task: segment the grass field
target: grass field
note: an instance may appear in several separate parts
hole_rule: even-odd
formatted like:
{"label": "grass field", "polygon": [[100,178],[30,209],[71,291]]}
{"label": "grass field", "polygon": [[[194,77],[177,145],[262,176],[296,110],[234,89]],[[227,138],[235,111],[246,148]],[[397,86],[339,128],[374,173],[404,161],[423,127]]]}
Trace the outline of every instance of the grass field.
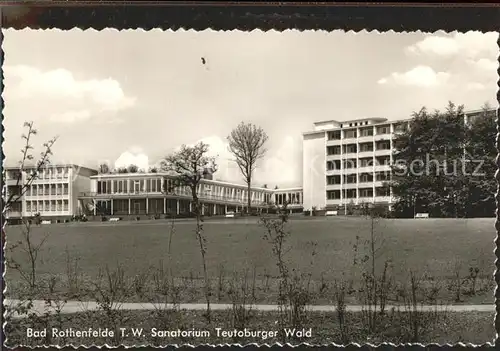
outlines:
{"label": "grass field", "polygon": [[[462,274],[467,274],[469,266],[479,266],[483,275],[492,275],[494,270],[494,219],[426,219],[422,220],[382,219],[374,222],[374,233],[380,248],[378,252],[378,264],[382,265],[385,259],[392,259],[392,273],[396,280],[405,280],[410,270],[430,274],[436,277],[451,277],[458,263]],[[127,275],[133,276],[148,270],[167,258],[170,224],[166,219],[161,221],[109,223],[77,223],[34,226],[32,236],[37,240],[48,234],[47,240],[41,250],[38,271],[40,275],[49,274],[64,275],[67,268],[67,252],[71,258],[77,258],[79,270],[92,279],[106,266],[111,268],[121,265]],[[291,265],[303,272],[311,272],[313,280],[332,280],[352,271],[354,252],[353,246],[358,235],[361,241],[369,239],[371,232],[371,223],[370,219],[334,217],[305,220],[291,220],[288,225],[290,232],[288,243],[290,250],[287,254]],[[269,244],[262,239],[265,231],[256,218],[251,219],[217,220],[205,221],[204,230],[207,241],[207,259],[209,275],[215,279],[223,269],[228,275],[233,272],[254,271],[258,279],[263,280],[265,275],[277,276],[276,264]],[[176,276],[188,276],[201,277],[201,259],[193,221],[177,221],[172,242],[173,270]],[[7,243],[13,243],[20,239],[22,227],[13,226],[6,229]],[[18,251],[11,256],[22,265],[27,266],[27,260]],[[367,247],[361,243],[358,248],[361,254],[366,253]],[[7,279],[17,280],[16,274],[12,272]],[[316,253],[312,258],[313,247]]]}

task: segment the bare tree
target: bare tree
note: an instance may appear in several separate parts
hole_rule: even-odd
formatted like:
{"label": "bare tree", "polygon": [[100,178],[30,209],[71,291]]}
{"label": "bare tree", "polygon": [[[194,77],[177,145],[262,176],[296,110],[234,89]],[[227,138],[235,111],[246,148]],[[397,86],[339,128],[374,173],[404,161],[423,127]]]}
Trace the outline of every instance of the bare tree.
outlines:
{"label": "bare tree", "polygon": [[[52,147],[58,138],[55,137],[43,144],[43,150],[40,154],[40,157],[36,162],[33,153],[32,138],[38,134],[33,122],[25,122],[23,126],[27,130],[21,136],[24,141],[24,145],[21,150],[22,156],[15,177],[16,182],[14,186],[18,191],[9,192],[5,190],[9,187],[6,183],[6,173],[2,173],[2,179],[3,191],[1,199],[1,209],[2,223],[5,223],[5,217],[13,203],[21,199],[31,185],[39,176],[40,171],[51,163],[49,158],[52,154]],[[5,247],[6,251],[10,252],[19,247],[27,255],[30,263],[28,271],[23,270],[23,267],[9,257],[0,264],[3,270],[5,265],[10,268],[18,271],[28,284],[30,291],[27,301],[22,301],[18,305],[13,307],[17,312],[27,313],[29,308],[25,309],[24,303],[28,302],[28,306],[32,305],[33,293],[37,285],[36,268],[38,260],[38,254],[46,239],[45,237],[36,245],[31,235],[31,224],[27,219],[23,219],[24,228],[22,239],[10,247]],[[2,226],[2,234],[3,242],[5,242],[5,228]],[[2,307],[2,314],[6,311]],[[33,162],[35,165],[28,165]]]}
{"label": "bare tree", "polygon": [[211,157],[207,155],[210,147],[206,144],[201,142],[193,146],[182,145],[180,150],[172,154],[167,156],[161,164],[161,169],[171,174],[177,187],[185,186],[190,190],[192,198],[192,212],[195,216],[196,220],[196,234],[198,241],[202,259],[205,288],[205,296],[207,304],[207,310],[206,317],[210,323],[210,290],[206,260],[206,239],[203,234],[203,221],[201,205],[198,195],[198,188],[204,173],[207,169],[211,169],[213,173],[216,172],[217,168],[215,157]]}
{"label": "bare tree", "polygon": [[264,130],[260,127],[255,126],[254,124],[241,122],[230,134],[227,138],[230,152],[235,156],[235,160],[247,184],[248,195],[247,212],[249,214],[251,207],[251,183],[253,173],[256,167],[257,161],[263,157],[267,151],[264,146],[268,139],[268,137]]}
{"label": "bare tree", "polygon": [[[49,158],[52,154],[52,147],[58,138],[56,136],[43,144],[44,150],[40,153],[40,157],[34,166],[31,167],[27,164],[33,162],[34,158],[32,151],[34,148],[31,144],[32,138],[37,135],[37,131],[33,126],[33,122],[25,122],[24,126],[28,131],[20,137],[25,141],[23,148],[21,149],[22,157],[21,161],[19,161],[19,170],[16,175],[16,182],[15,187],[20,189],[20,191],[9,193],[5,199],[4,197],[2,212],[3,214],[11,207],[12,203],[19,200],[26,192],[33,182],[33,181],[37,179],[41,170],[50,164],[50,160]],[[26,170],[26,177],[23,181],[23,174]],[[27,171],[29,167],[30,172]]]}

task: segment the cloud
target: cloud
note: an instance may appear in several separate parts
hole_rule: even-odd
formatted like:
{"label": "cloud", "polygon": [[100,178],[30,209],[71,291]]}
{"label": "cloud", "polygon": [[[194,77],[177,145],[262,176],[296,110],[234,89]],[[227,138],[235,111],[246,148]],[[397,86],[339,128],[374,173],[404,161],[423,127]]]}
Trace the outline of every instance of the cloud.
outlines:
{"label": "cloud", "polygon": [[475,90],[473,91],[481,90],[485,90],[486,88],[487,87],[483,84],[478,82],[471,82],[467,84],[466,87],[467,90]]}
{"label": "cloud", "polygon": [[396,72],[392,73],[387,77],[382,78],[378,80],[378,84],[391,84],[411,86],[426,87],[441,85],[447,82],[450,77],[450,74],[445,72],[435,72],[431,67],[427,66],[420,65],[406,72],[402,73]]}
{"label": "cloud", "polygon": [[146,154],[142,152],[142,149],[136,147],[132,147],[131,149],[122,153],[116,160],[114,164],[115,168],[127,167],[130,165],[135,165],[144,170],[148,170],[150,165],[149,164],[149,159]]}
{"label": "cloud", "polygon": [[54,114],[50,117],[51,121],[65,123],[71,123],[86,120],[90,118],[92,113],[88,110],[80,110],[78,111],[70,111],[58,114]]}
{"label": "cloud", "polygon": [[477,60],[469,59],[467,61],[468,63],[481,70],[487,71],[489,73],[493,73],[497,71],[498,69],[498,60],[493,60],[486,58],[482,58]]}
{"label": "cloud", "polygon": [[439,56],[446,57],[459,55],[465,58],[478,58],[482,57],[495,58],[498,54],[498,47],[497,45],[498,33],[494,32],[483,33],[481,32],[469,32],[465,33],[456,33],[450,36],[438,35],[433,34],[427,36],[422,40],[406,48],[406,52],[409,54]]}
{"label": "cloud", "polygon": [[[254,186],[262,186],[266,184],[270,187],[274,187],[274,185],[285,186],[298,186],[297,180],[301,178],[302,166],[301,141],[300,136],[285,136],[275,147],[269,148],[272,150],[265,155],[264,158],[258,161],[256,169],[254,173],[252,182]],[[212,135],[200,139],[193,143],[187,145],[194,145],[202,141],[209,146],[208,156],[215,156],[218,169],[214,175],[214,179],[238,184],[245,184],[241,173],[229,148],[228,142],[224,139],[216,135]],[[179,145],[176,150],[180,149]]]}
{"label": "cloud", "polygon": [[62,122],[71,123],[89,119],[99,115],[108,115],[134,106],[135,98],[126,96],[119,82],[111,78],[101,79],[77,79],[72,72],[62,68],[47,71],[43,71],[35,67],[23,65],[5,65],[4,70],[6,85],[6,98],[23,101],[29,100],[31,104],[48,114],[49,120],[56,122]]}

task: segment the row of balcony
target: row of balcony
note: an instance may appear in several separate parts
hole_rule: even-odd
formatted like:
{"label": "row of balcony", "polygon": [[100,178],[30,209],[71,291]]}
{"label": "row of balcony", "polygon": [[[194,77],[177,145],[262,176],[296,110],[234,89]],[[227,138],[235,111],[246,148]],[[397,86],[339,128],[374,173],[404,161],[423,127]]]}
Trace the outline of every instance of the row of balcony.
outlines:
{"label": "row of balcony", "polygon": [[351,137],[345,137],[341,139],[327,139],[327,145],[338,145],[345,144],[345,141],[348,140],[350,144],[351,143],[355,141],[356,142],[360,143],[365,142],[370,142],[386,140],[390,140],[391,138],[391,134],[377,134],[375,135],[370,136],[370,135],[365,136]]}
{"label": "row of balcony", "polygon": [[[138,192],[126,193],[106,193],[106,194],[94,192],[81,192],[79,195],[80,198],[111,198],[146,197],[164,197],[165,194],[158,192],[155,193],[151,192],[146,192],[136,191]],[[203,201],[211,201],[224,202],[238,204],[246,204],[248,200],[247,198],[237,198],[230,196],[217,195],[208,193],[209,194],[199,194],[199,199]],[[173,192],[166,195],[167,197],[191,198],[191,194],[186,191],[180,191],[173,193]],[[250,204],[256,205],[260,205],[264,203],[273,203],[272,199],[268,199],[271,201],[267,201],[264,199],[253,199]]]}
{"label": "row of balcony", "polygon": [[392,154],[392,150],[388,149],[379,149],[377,150],[362,151],[356,152],[357,151],[351,152],[345,152],[341,154],[340,153],[334,154],[328,154],[327,152],[327,159],[337,159],[357,157],[358,158],[371,158],[379,156],[389,156]]}
{"label": "row of balcony", "polygon": [[375,180],[377,181],[356,182],[352,183],[334,184],[327,184],[326,187],[327,190],[333,190],[348,189],[367,188],[376,187],[374,188],[380,187],[384,187],[384,184],[389,181]]}
{"label": "row of balcony", "polygon": [[387,172],[391,170],[391,166],[389,165],[378,165],[380,166],[375,166],[361,167],[353,168],[335,169],[331,169],[326,171],[327,176],[328,175],[352,174],[363,173],[367,173],[372,174],[378,172]]}
{"label": "row of balcony", "polygon": [[354,197],[339,199],[327,199],[326,202],[327,205],[342,205],[349,204],[353,203],[353,204],[357,205],[365,203],[391,203],[393,199],[389,196],[370,196],[366,197],[358,196],[359,197]]}
{"label": "row of balcony", "polygon": [[26,198],[37,197],[56,196],[67,196],[69,195],[68,191],[64,191],[62,192],[32,192],[30,193],[26,192],[25,195]]}

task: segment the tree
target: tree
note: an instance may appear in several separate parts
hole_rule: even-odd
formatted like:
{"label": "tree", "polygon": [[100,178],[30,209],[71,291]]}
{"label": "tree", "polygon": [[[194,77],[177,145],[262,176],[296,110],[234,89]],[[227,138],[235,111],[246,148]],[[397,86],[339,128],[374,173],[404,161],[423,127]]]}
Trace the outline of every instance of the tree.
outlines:
{"label": "tree", "polygon": [[108,165],[104,163],[99,165],[98,173],[101,174],[106,174],[110,173],[110,169]]}
{"label": "tree", "polygon": [[262,128],[256,126],[250,123],[246,123],[242,122],[231,132],[227,139],[229,143],[229,150],[234,155],[236,164],[237,164],[244,178],[247,185],[248,198],[247,201],[247,213],[249,213],[251,208],[251,186],[252,176],[258,160],[262,158],[266,153],[265,144],[269,138]]}
{"label": "tree", "polygon": [[128,169],[125,167],[120,167],[116,169],[116,172],[119,174],[124,174],[128,173]]}
{"label": "tree", "polygon": [[[20,191],[9,193],[6,198],[2,197],[2,215],[11,207],[12,203],[20,200],[27,190],[36,179],[38,179],[40,171],[50,164],[50,157],[52,154],[52,148],[58,137],[54,137],[42,145],[44,149],[40,154],[40,157],[34,166],[30,166],[27,164],[33,162],[34,158],[32,151],[34,149],[31,143],[33,137],[37,135],[37,131],[34,127],[33,122],[25,122],[24,126],[27,130],[26,134],[22,134],[21,138],[25,141],[22,150],[21,148],[22,158],[19,162],[19,170],[16,174],[16,181],[15,188],[19,188]],[[23,183],[23,175],[26,171],[26,178]],[[5,177],[4,173],[2,176]]]}
{"label": "tree", "polygon": [[[1,263],[2,271],[4,268],[4,264],[9,268],[17,270],[20,275],[25,279],[30,289],[28,296],[22,299],[14,305],[5,308],[8,313],[14,311],[18,314],[28,314],[30,306],[32,306],[35,290],[37,286],[37,278],[36,274],[37,270],[38,254],[46,239],[46,236],[40,240],[33,240],[30,220],[22,217],[23,231],[23,238],[9,247],[5,246],[6,256],[6,260]],[[5,217],[6,213],[11,207],[13,203],[21,199],[33,182],[39,178],[40,171],[50,164],[50,157],[52,154],[52,148],[58,137],[55,137],[43,144],[43,150],[40,154],[40,158],[36,161],[34,166],[27,164],[33,162],[35,158],[32,152],[34,148],[31,143],[33,137],[37,135],[37,131],[34,127],[34,122],[25,122],[26,133],[21,135],[24,142],[23,148],[21,149],[22,157],[19,163],[19,168],[15,176],[16,183],[14,187],[19,190],[15,192],[10,192],[5,196],[1,196],[2,223],[5,223]],[[28,271],[24,270],[23,266],[12,260],[11,253],[18,248],[26,254],[29,265]],[[35,223],[40,224],[40,217],[38,213],[35,216]],[[2,239],[5,243],[5,227],[2,227]],[[2,172],[3,184],[5,184],[5,172]],[[34,241],[38,241],[38,244],[34,244]],[[26,174],[23,180],[23,173]]]}
{"label": "tree", "polygon": [[482,108],[480,114],[475,118],[469,122],[467,130],[467,142],[466,146],[467,166],[467,172],[472,175],[468,180],[466,206],[467,215],[471,217],[476,217],[493,216],[496,208],[495,199],[495,194],[497,190],[497,182],[495,178],[495,173],[497,169],[496,160],[497,153],[496,144],[496,136],[497,132],[496,121],[496,111],[486,104]]}
{"label": "tree", "polygon": [[190,190],[192,198],[193,213],[196,219],[196,234],[198,241],[202,260],[205,288],[205,296],[207,304],[207,308],[206,317],[210,323],[210,290],[206,260],[206,239],[203,234],[203,221],[202,210],[198,195],[198,189],[204,173],[207,169],[211,169],[214,174],[217,169],[215,157],[211,157],[207,155],[209,147],[206,143],[201,142],[193,146],[182,145],[179,151],[167,156],[161,164],[161,169],[167,172],[173,179],[175,185],[179,187],[184,186]]}
{"label": "tree", "polygon": [[138,173],[139,171],[139,167],[136,165],[132,164],[127,167],[128,174],[129,173]]}
{"label": "tree", "polygon": [[[495,149],[492,145],[496,131],[491,130],[494,122],[479,118],[470,126],[464,122],[464,113],[463,106],[457,106],[450,102],[444,112],[436,111],[431,114],[424,108],[414,114],[407,130],[397,136],[393,141],[395,150],[393,155],[394,163],[392,167],[393,176],[390,184],[396,199],[395,208],[396,215],[410,217],[417,212],[426,212],[435,217],[463,217],[472,215],[470,203],[471,197],[484,199],[486,192],[477,190],[483,187],[490,189],[493,185],[471,174],[472,163],[476,163],[477,155],[490,159],[489,169],[496,168],[491,161],[491,155]],[[492,197],[491,193],[485,197]]]}

